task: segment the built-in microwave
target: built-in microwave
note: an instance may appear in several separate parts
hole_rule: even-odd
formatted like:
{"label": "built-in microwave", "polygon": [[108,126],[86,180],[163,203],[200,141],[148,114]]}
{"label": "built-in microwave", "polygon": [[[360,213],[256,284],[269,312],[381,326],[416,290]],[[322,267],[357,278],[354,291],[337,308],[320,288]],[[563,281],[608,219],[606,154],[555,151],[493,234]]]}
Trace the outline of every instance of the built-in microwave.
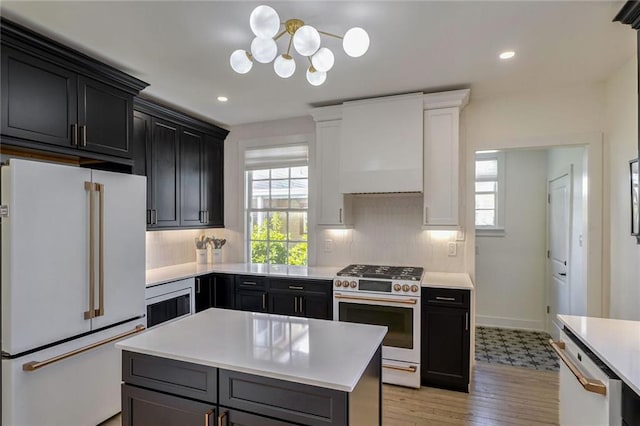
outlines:
{"label": "built-in microwave", "polygon": [[147,327],[151,328],[160,324],[175,320],[195,313],[194,284],[193,278],[161,284],[147,288],[145,293],[146,301]]}

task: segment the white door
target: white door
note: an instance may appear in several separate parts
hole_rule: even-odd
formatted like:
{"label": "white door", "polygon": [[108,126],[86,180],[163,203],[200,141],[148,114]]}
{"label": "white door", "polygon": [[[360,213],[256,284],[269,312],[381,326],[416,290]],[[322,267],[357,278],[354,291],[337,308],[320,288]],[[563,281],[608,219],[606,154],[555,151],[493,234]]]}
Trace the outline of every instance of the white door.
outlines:
{"label": "white door", "polygon": [[89,331],[92,321],[84,319],[84,312],[88,311],[89,299],[88,235],[89,197],[83,182],[91,180],[91,170],[74,167],[12,159],[9,166],[2,167],[2,204],[8,205],[9,215],[2,222],[2,351],[13,355]]}
{"label": "white door", "polygon": [[123,321],[145,313],[145,254],[146,208],[146,181],[145,177],[92,170],[93,184],[102,184],[102,193],[95,193],[96,212],[99,211],[100,199],[102,195],[104,205],[103,222],[103,242],[99,238],[100,218],[96,218],[96,269],[95,306],[97,310],[100,306],[100,246],[103,251],[103,298],[102,302],[103,312],[92,320],[92,329],[104,327],[119,321]]}
{"label": "white door", "polygon": [[559,339],[559,331],[562,327],[557,318],[557,314],[570,314],[570,283],[568,275],[568,262],[570,250],[571,213],[571,174],[567,173],[549,182],[548,237],[548,281],[549,285],[548,298],[549,313],[547,318],[549,331],[554,339]]}

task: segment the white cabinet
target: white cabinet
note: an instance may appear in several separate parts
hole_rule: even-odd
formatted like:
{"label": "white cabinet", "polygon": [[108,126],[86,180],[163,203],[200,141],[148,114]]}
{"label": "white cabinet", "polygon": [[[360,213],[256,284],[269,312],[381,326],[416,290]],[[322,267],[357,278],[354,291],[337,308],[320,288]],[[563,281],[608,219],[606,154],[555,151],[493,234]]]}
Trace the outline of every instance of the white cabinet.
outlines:
{"label": "white cabinet", "polygon": [[351,196],[342,194],[339,189],[339,158],[341,135],[341,119],[335,119],[326,121],[317,121],[316,126],[316,151],[317,207],[316,212],[318,226],[336,228],[347,228],[352,226],[351,215]]}
{"label": "white cabinet", "polygon": [[469,90],[460,90],[429,95],[425,95],[424,106],[424,144],[423,225],[423,229],[455,229],[462,223],[459,216],[460,206],[460,165],[459,132],[459,118],[461,110],[468,102]]}

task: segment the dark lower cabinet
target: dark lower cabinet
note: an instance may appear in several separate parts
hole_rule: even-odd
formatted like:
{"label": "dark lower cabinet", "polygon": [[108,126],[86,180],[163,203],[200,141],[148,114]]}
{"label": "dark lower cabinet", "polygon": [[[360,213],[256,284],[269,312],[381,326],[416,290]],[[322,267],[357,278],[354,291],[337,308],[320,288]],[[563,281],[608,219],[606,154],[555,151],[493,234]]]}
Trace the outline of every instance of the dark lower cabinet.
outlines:
{"label": "dark lower cabinet", "polygon": [[253,290],[239,289],[236,293],[236,309],[245,311],[269,313],[267,296],[267,292],[263,290]]}
{"label": "dark lower cabinet", "polygon": [[217,418],[217,410],[215,405],[205,403],[129,385],[122,384],[122,426],[172,426],[176,425],[185,426],[191,426],[214,425]]}
{"label": "dark lower cabinet", "polygon": [[423,288],[422,300],[421,347],[421,384],[427,386],[433,386],[468,392],[469,382],[470,356],[470,319],[469,290]]}
{"label": "dark lower cabinet", "polygon": [[627,426],[640,425],[640,395],[636,393],[624,382],[622,385],[622,413],[623,425]]}
{"label": "dark lower cabinet", "polygon": [[281,278],[269,277],[269,305],[270,313],[319,319],[332,319],[332,282],[327,280],[317,280],[301,279]]}
{"label": "dark lower cabinet", "polygon": [[211,274],[196,278],[195,305],[196,313],[212,307],[216,308],[235,309],[235,276],[223,274]]}
{"label": "dark lower cabinet", "polygon": [[294,423],[285,422],[280,420],[271,419],[266,417],[253,414],[237,410],[227,409],[221,406],[219,417],[221,426],[258,426],[256,425],[265,426],[292,426]]}

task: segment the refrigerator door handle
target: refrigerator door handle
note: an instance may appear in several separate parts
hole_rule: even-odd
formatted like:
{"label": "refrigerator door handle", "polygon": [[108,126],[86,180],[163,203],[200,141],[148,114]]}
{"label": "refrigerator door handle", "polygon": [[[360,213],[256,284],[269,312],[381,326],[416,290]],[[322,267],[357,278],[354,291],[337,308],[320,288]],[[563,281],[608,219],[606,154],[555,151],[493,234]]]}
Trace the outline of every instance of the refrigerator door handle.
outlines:
{"label": "refrigerator door handle", "polygon": [[102,316],[104,315],[104,211],[105,191],[104,184],[95,183],[95,188],[99,195],[99,211],[98,248],[98,287],[99,307],[95,311],[95,317]]}
{"label": "refrigerator door handle", "polygon": [[95,311],[94,307],[95,299],[95,225],[95,207],[94,196],[95,186],[92,182],[84,181],[84,189],[89,192],[89,299],[88,310],[84,312],[84,319],[87,320],[95,317]]}
{"label": "refrigerator door handle", "polygon": [[145,327],[142,325],[137,325],[134,329],[117,335],[74,350],[43,361],[33,361],[23,364],[22,369],[25,371],[30,372],[35,371],[41,368],[54,363],[88,351],[113,342],[128,336],[144,331]]}

